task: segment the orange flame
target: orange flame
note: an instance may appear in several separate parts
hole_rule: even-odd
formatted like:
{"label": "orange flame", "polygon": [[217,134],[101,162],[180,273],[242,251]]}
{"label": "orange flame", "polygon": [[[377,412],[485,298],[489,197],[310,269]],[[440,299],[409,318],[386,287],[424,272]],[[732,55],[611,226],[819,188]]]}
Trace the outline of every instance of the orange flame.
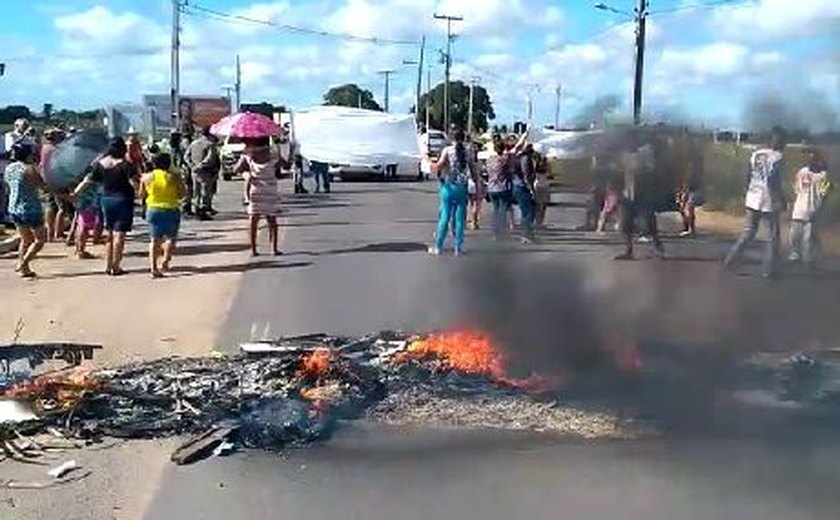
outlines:
{"label": "orange flame", "polygon": [[395,357],[395,362],[399,363],[412,359],[422,360],[431,357],[435,358],[443,368],[454,370],[469,374],[483,375],[491,378],[499,384],[536,392],[545,391],[556,382],[537,376],[521,379],[510,378],[506,374],[504,357],[496,348],[488,335],[473,331],[452,331],[433,334],[410,343],[406,351]]}
{"label": "orange flame", "polygon": [[298,373],[298,377],[305,377],[318,379],[326,375],[331,366],[332,358],[332,353],[330,349],[323,347],[316,349],[302,360],[302,366]]}
{"label": "orange flame", "polygon": [[432,356],[438,359],[443,367],[460,371],[466,373],[490,376],[495,379],[500,379],[504,377],[503,357],[492,345],[489,337],[481,333],[466,331],[449,332],[433,334],[425,338],[414,341],[408,345],[407,350],[395,358],[398,363],[410,359],[421,359]]}
{"label": "orange flame", "polygon": [[22,398],[33,400],[37,408],[43,409],[47,408],[61,410],[69,409],[76,405],[87,393],[95,391],[100,388],[100,382],[90,373],[79,370],[70,370],[47,373],[30,380],[16,384],[3,393],[3,397]]}

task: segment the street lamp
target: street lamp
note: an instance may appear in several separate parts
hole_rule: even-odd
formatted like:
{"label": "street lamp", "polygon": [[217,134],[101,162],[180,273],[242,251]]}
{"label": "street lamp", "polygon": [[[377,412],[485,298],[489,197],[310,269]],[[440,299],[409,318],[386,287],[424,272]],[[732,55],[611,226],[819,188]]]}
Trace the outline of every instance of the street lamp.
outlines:
{"label": "street lamp", "polygon": [[631,13],[627,11],[621,10],[603,3],[598,3],[594,5],[594,8],[603,11],[621,15],[628,17],[635,20],[635,16]]}
{"label": "street lamp", "polygon": [[633,105],[633,119],[635,125],[639,125],[641,121],[642,93],[643,85],[644,60],[646,37],[646,22],[649,15],[649,0],[638,0],[639,4],[632,14],[628,12],[620,10],[602,3],[595,4],[594,8],[604,11],[630,17],[635,21],[636,27],[636,47],[635,70]]}

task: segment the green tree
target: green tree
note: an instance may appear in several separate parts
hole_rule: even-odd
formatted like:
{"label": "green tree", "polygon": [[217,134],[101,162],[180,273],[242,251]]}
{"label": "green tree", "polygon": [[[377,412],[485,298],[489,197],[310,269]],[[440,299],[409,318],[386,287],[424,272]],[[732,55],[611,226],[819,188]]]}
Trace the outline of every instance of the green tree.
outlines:
{"label": "green tree", "polygon": [[258,113],[272,118],[274,113],[282,113],[288,111],[286,107],[282,105],[276,105],[266,102],[260,102],[262,103],[242,104],[240,105],[241,111],[246,112]]}
{"label": "green tree", "polygon": [[382,111],[381,107],[375,100],[373,94],[370,90],[364,89],[355,84],[346,84],[330,88],[323,96],[325,106],[341,106],[366,109],[371,110]]}
{"label": "green tree", "polygon": [[[466,131],[469,111],[469,96],[470,86],[461,81],[452,81],[450,85],[450,123]],[[490,96],[484,87],[477,84],[474,88],[473,111],[473,128],[475,132],[484,133],[489,127],[489,122],[495,119],[495,114]],[[429,93],[421,95],[420,104],[421,109],[417,120],[424,121],[427,102],[429,102],[429,120],[432,128],[443,129],[444,119],[444,83],[436,85]],[[411,112],[417,112],[413,108]]]}
{"label": "green tree", "polygon": [[0,110],[0,124],[10,124],[20,118],[32,119],[32,113],[28,107],[20,105],[11,105],[1,109]]}

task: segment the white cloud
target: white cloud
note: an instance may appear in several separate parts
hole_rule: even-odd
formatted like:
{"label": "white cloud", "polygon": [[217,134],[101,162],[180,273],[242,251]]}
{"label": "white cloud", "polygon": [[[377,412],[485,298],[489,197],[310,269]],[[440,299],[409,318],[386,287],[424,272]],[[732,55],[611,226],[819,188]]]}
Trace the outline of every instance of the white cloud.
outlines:
{"label": "white cloud", "polygon": [[658,65],[672,74],[698,76],[704,77],[709,76],[728,76],[743,71],[749,52],[744,46],[727,42],[720,42],[688,50],[672,49],[667,49],[662,52]]}
{"label": "white cloud", "polygon": [[515,62],[516,58],[513,54],[497,53],[495,54],[485,54],[477,57],[472,61],[477,65],[483,67],[504,68],[509,66]]}
{"label": "white cloud", "polygon": [[556,26],[563,22],[565,15],[559,7],[553,6],[543,7],[533,0],[344,0],[346,1],[327,18],[325,25],[329,29],[367,37],[382,37],[404,39],[418,39],[421,34],[445,33],[447,22],[433,18],[434,13],[462,16],[464,20],[452,22],[453,33],[474,37],[485,37],[492,34],[491,39],[501,34],[510,34],[524,27],[533,26]]}
{"label": "white cloud", "polygon": [[819,33],[840,23],[840,1],[834,0],[757,0],[753,2],[715,10],[712,19],[713,27],[722,32],[727,37],[740,40],[756,40],[782,38]]}

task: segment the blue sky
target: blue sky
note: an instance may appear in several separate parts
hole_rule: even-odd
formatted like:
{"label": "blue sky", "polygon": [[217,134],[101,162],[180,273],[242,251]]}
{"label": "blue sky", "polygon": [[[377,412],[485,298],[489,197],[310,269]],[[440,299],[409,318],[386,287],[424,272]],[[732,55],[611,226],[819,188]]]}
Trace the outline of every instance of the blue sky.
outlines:
{"label": "blue sky", "polygon": [[[182,93],[221,95],[223,85],[233,84],[233,61],[237,52],[243,59],[243,101],[268,101],[299,107],[320,103],[323,92],[331,85],[354,81],[371,89],[381,102],[383,87],[378,69],[396,69],[391,88],[391,110],[405,112],[413,102],[417,70],[400,64],[404,59],[417,59],[417,45],[379,45],[341,38],[309,35],[235,19],[220,19],[202,8],[248,18],[333,33],[416,42],[425,34],[434,83],[442,78],[442,69],[435,58],[445,42],[443,27],[431,17],[435,11],[464,16],[464,22],[456,24],[453,76],[459,79],[477,78],[490,92],[502,123],[523,117],[530,92],[537,122],[553,121],[555,88],[562,84],[561,119],[567,119],[600,96],[614,94],[625,102],[621,110],[629,111],[633,53],[633,27],[620,16],[596,10],[590,0],[320,0],[305,1],[191,0],[183,19]],[[707,6],[716,0],[651,0],[650,22],[645,86],[647,111],[662,116],[680,115],[714,126],[739,126],[746,101],[769,92],[782,92],[794,105],[809,104],[840,111],[840,0],[734,0],[728,5]],[[48,101],[58,107],[91,108],[107,104],[139,101],[141,94],[169,91],[170,0],[33,0],[0,21],[0,62],[7,62],[6,76],[0,79],[0,104],[22,103],[37,107]],[[613,0],[610,5],[630,11],[634,0]]]}

